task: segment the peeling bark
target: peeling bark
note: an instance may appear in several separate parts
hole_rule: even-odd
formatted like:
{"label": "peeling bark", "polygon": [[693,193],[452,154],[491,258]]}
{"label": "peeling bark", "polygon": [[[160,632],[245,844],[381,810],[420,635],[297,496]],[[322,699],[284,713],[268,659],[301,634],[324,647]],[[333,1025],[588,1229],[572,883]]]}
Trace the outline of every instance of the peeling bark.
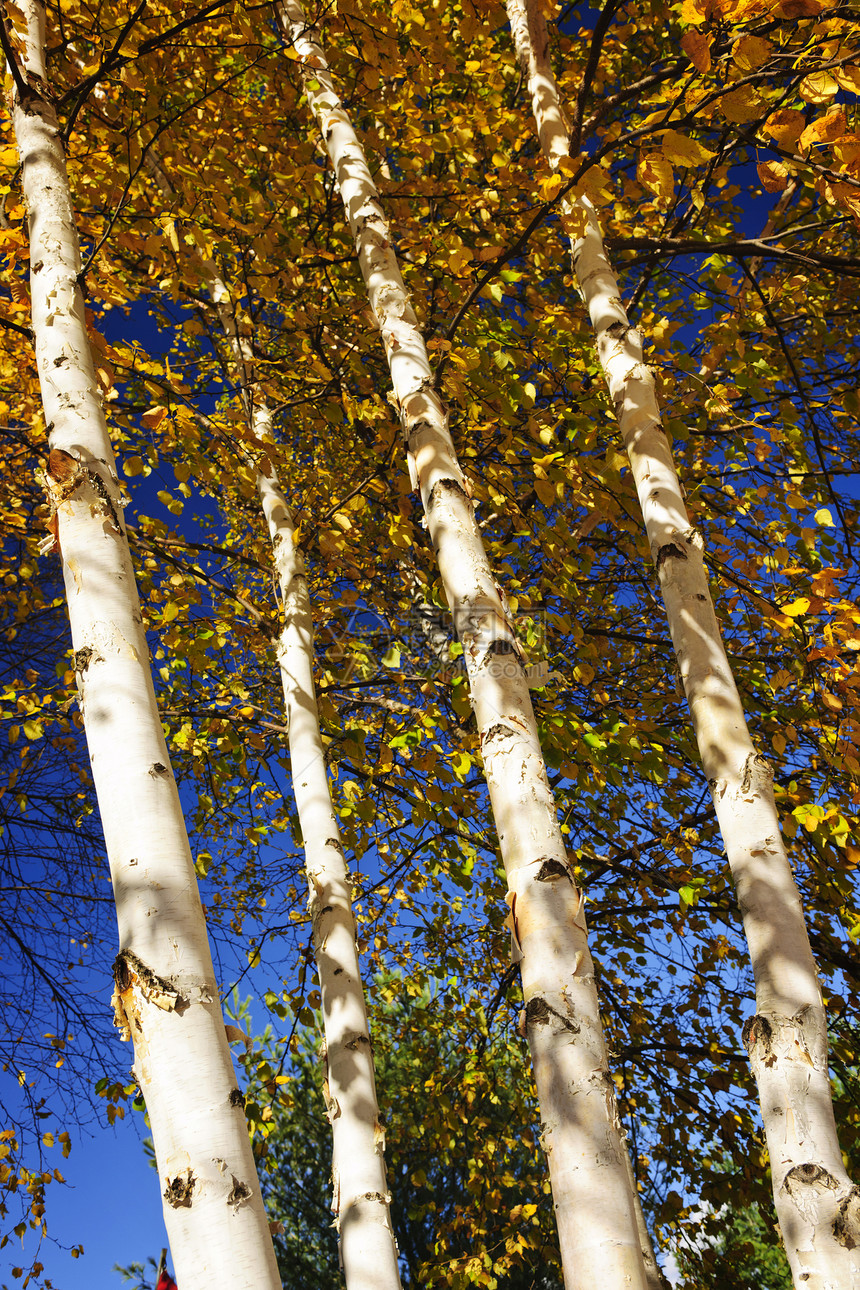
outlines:
{"label": "peeling bark", "polygon": [[[851,1252],[860,1238],[854,1189],[843,1165],[837,1137],[828,1071],[826,1019],[799,896],[782,839],[768,762],[755,751],[722,641],[710,593],[701,537],[691,526],[668,440],[663,432],[652,373],[643,358],[643,334],[629,324],[593,205],[585,197],[567,205],[585,218],[585,233],[572,246],[574,269],[594,327],[600,359],[626,447],[663,596],[676,657],[737,892],[755,978],[757,1015],[747,1032],[769,1150],[776,1208],[797,1290],[831,1290],[860,1282],[860,1256]],[[539,4],[506,0],[518,57],[527,80],[542,148],[553,169],[569,154],[567,123],[549,60],[545,18]]]}
{"label": "peeling bark", "polygon": [[[486,558],[468,488],[450,436],[445,408],[437,395],[423,337],[398,268],[381,203],[360,144],[334,86],[321,45],[298,0],[284,0],[275,9],[298,57],[308,101],[328,150],[389,365],[413,483],[419,487],[441,575],[468,671],[471,695],[484,752],[485,771],[515,915],[526,1006],[524,1022],[532,1054],[568,1289],[600,1285],[627,1290],[645,1290],[645,1275],[590,958],[581,896],[573,882],[542,755],[526,679],[502,599]],[[565,871],[571,881],[546,881],[548,861]]]}
{"label": "peeling bark", "polygon": [[[146,1101],[165,1201],[163,1212],[182,1290],[277,1290],[280,1284],[244,1117],[227,1103],[236,1081],[226,1037],[186,831],[154,696],[148,652],[122,514],[123,503],[87,335],[80,283],[80,252],[59,129],[45,79],[43,6],[36,0],[20,0],[29,27],[23,73],[28,88],[23,97],[17,79],[12,109],[30,230],[32,318],[37,362],[50,445],[45,482],[53,514],[49,547],[61,553],[82,712],[116,902],[120,944],[115,995],[118,1019],[135,1044],[134,1073]],[[213,1143],[238,1176],[254,1180],[252,1198],[239,1215],[223,1214],[228,1188],[212,1165]]]}

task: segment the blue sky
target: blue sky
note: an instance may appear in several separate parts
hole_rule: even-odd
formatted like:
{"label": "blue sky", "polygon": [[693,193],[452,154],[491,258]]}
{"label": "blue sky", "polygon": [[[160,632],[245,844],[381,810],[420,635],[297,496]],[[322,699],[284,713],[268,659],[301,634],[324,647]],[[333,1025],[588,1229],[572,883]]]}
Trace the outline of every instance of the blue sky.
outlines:
{"label": "blue sky", "polygon": [[[51,1184],[46,1193],[49,1240],[43,1241],[38,1256],[55,1290],[119,1290],[126,1282],[112,1270],[116,1263],[146,1262],[149,1255],[158,1258],[161,1248],[167,1245],[157,1176],[147,1160],[141,1141],[146,1128],[140,1115],[131,1111],[112,1128],[105,1121],[88,1132],[68,1123],[73,1149],[64,1161],[58,1145],[47,1153],[47,1161],[61,1170],[67,1185]],[[0,1254],[0,1284],[11,1290],[22,1282],[11,1277],[12,1268],[37,1255],[32,1234],[26,1240],[23,1252],[15,1237]],[[7,1075],[0,1076],[0,1096],[4,1103],[14,1081]],[[82,1242],[84,1255],[75,1260],[68,1251]]]}

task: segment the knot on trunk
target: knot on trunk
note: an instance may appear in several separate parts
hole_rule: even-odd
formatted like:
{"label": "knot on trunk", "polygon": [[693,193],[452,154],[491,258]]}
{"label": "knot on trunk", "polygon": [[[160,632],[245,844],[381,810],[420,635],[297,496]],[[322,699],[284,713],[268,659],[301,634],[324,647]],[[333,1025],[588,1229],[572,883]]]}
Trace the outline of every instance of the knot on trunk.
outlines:
{"label": "knot on trunk", "polygon": [[550,1007],[545,1000],[539,997],[534,997],[528,1001],[524,1009],[526,1024],[540,1025],[549,1023],[552,1011]]}
{"label": "knot on trunk", "polygon": [[535,996],[527,1002],[523,1011],[525,1026],[551,1024],[552,1017],[556,1019],[560,1026],[574,1034],[578,1034],[580,1027],[557,1010],[541,997]]}
{"label": "knot on trunk", "polygon": [[675,542],[669,542],[660,547],[657,552],[655,560],[655,567],[658,574],[666,561],[673,558],[683,560],[687,560],[687,553],[684,547]]}
{"label": "knot on trunk", "polygon": [[460,482],[452,478],[443,478],[435,483],[429,495],[427,507],[428,511],[441,502],[446,493],[455,495],[468,503],[468,495]]}
{"label": "knot on trunk", "polygon": [[820,1202],[826,1193],[838,1191],[840,1186],[837,1180],[822,1166],[814,1162],[806,1162],[790,1169],[784,1177],[781,1190],[788,1195],[807,1222],[814,1224],[817,1220]]}
{"label": "knot on trunk", "polygon": [[547,857],[542,859],[541,867],[535,876],[535,881],[546,882],[561,879],[567,879],[572,885],[573,879],[566,864],[556,859]]}
{"label": "knot on trunk", "polygon": [[482,745],[485,749],[492,742],[509,736],[513,737],[516,733],[511,727],[503,723],[496,723],[485,732],[482,737]]}
{"label": "knot on trunk", "polygon": [[753,1054],[753,1049],[758,1048],[766,1063],[772,1058],[772,1049],[773,1027],[766,1017],[757,1015],[747,1019],[742,1030],[742,1039],[751,1058]]}

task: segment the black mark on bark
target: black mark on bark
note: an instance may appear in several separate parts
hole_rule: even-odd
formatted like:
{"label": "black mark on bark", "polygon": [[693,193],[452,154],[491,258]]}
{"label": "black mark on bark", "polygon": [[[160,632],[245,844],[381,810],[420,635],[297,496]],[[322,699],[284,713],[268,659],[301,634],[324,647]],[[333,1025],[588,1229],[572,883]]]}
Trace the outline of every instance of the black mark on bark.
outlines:
{"label": "black mark on bark", "polygon": [[661,547],[658,551],[655,561],[655,568],[659,572],[662,566],[668,559],[673,558],[685,560],[688,558],[686,550],[678,544],[670,542]]}
{"label": "black mark on bark", "polygon": [[236,1178],[235,1175],[231,1175],[233,1186],[227,1198],[227,1203],[237,1208],[247,1201],[251,1199],[251,1190],[247,1185]]}
{"label": "black mark on bark", "polygon": [[782,1188],[790,1193],[796,1193],[804,1187],[813,1186],[817,1189],[837,1190],[839,1185],[836,1179],[823,1167],[813,1162],[807,1162],[792,1168],[786,1174],[783,1181]]}
{"label": "black mark on bark", "polygon": [[99,654],[97,650],[89,646],[84,646],[75,653],[74,662],[74,671],[83,674],[87,669],[91,663],[104,661],[103,657]]}
{"label": "black mark on bark", "polygon": [[542,862],[541,866],[536,876],[535,880],[541,882],[551,881],[560,878],[565,878],[572,883],[572,878],[567,865],[560,861],[552,858],[545,858]]}
{"label": "black mark on bark", "polygon": [[537,1025],[550,1024],[551,1018],[555,1017],[565,1029],[574,1034],[579,1034],[579,1026],[565,1017],[550,1005],[542,998],[536,996],[529,1000],[524,1009],[526,1025]]}

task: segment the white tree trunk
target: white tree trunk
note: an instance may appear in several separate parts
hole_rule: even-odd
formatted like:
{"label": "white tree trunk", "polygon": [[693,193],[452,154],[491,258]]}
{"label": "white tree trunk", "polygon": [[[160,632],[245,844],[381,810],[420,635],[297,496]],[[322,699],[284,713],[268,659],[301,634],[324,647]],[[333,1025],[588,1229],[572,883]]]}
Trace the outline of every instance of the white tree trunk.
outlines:
{"label": "white tree trunk", "polygon": [[[572,247],[574,267],[596,335],[598,352],[626,447],[665,604],[674,648],[737,892],[756,984],[756,1012],[743,1031],[758,1087],[770,1158],[776,1207],[797,1290],[829,1290],[857,1285],[860,1278],[860,1194],[846,1173],[838,1143],[828,1073],[826,1019],[797,887],[785,852],[772,787],[772,770],[751,741],[710,595],[701,537],[691,526],[668,441],[662,429],[652,373],[643,360],[643,335],[629,324],[593,206],[583,198],[587,221],[584,234]],[[541,145],[553,169],[568,152],[566,121],[549,61],[546,24],[538,1],[506,0],[519,60],[531,93]]]}
{"label": "white tree trunk", "polygon": [[[400,1290],[397,1250],[390,1215],[384,1153],[384,1135],[379,1116],[372,1049],[359,964],[349,877],[337,817],[331,798],[313,678],[313,628],[309,593],[290,508],[273,467],[270,474],[257,473],[257,487],[269,529],[283,606],[284,622],[277,647],[285,701],[293,788],[304,845],[316,965],[320,984],[325,1045],[327,1108],[333,1136],[333,1208],[347,1290]],[[261,443],[271,442],[271,418],[258,380],[252,346],[238,325],[230,292],[214,264],[189,247],[199,265],[236,363],[241,392],[254,434]],[[165,198],[175,193],[160,163],[151,155],[148,168]]]}
{"label": "white tree trunk", "polygon": [[334,87],[321,46],[297,0],[287,0],[276,9],[298,55],[308,99],[331,159],[373,311],[379,324],[403,426],[411,473],[419,486],[446,593],[464,649],[489,790],[508,879],[513,936],[521,964],[525,1000],[524,1019],[533,1061],[568,1289],[644,1290],[646,1283],[613,1085],[608,1069],[581,894],[574,884],[540,747],[527,682],[516,653],[513,633],[484,551],[467,485],[450,437],[444,408],[435,391],[424,342],[392,251],[387,223],[362,149]]}
{"label": "white tree trunk", "polygon": [[23,76],[18,66],[13,113],[30,228],[32,316],[37,360],[51,449],[46,479],[66,586],[80,700],[116,899],[120,949],[115,966],[116,1019],[135,1046],[134,1073],[144,1095],[152,1128],[166,1224],[182,1290],[276,1290],[280,1283],[224,1026],[183,817],[157,710],[112,451],[87,338],[79,276],[81,259],[57,118],[47,96],[44,57],[44,9],[38,0],[21,0],[28,24]]}

